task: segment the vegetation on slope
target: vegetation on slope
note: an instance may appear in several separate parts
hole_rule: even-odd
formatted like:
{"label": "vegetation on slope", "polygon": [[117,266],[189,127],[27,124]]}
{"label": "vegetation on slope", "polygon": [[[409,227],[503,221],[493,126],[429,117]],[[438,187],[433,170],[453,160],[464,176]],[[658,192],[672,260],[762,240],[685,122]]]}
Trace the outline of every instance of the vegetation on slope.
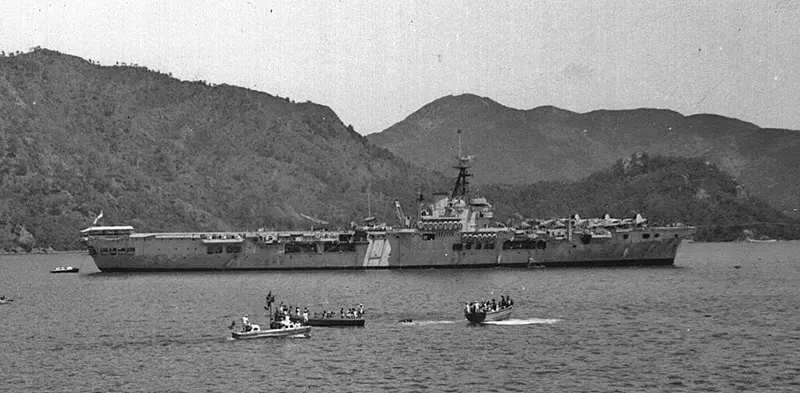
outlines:
{"label": "vegetation on slope", "polygon": [[0,247],[77,249],[78,230],[87,227],[101,210],[104,214],[101,224],[130,224],[140,231],[183,231],[309,227],[315,224],[302,217],[301,213],[342,227],[367,214],[368,189],[374,206],[389,206],[394,197],[413,200],[417,188],[438,178],[434,173],[413,167],[384,150],[370,144],[350,127],[346,127],[330,108],[312,103],[294,103],[290,99],[230,86],[210,86],[202,82],[185,82],[140,67],[124,66],[103,67],[81,59],[47,50],[39,50],[0,59]]}
{"label": "vegetation on slope", "polygon": [[730,176],[709,162],[699,159],[669,157],[639,153],[617,161],[610,169],[599,171],[578,182],[541,182],[524,186],[495,186],[481,187],[479,192],[495,203],[499,217],[506,219],[513,217],[537,218],[566,217],[578,214],[582,217],[603,217],[606,213],[616,218],[631,218],[640,212],[652,226],[679,223],[697,226],[696,240],[721,241],[743,240],[747,229],[752,235],[780,239],[800,239],[800,225],[753,196]]}
{"label": "vegetation on slope", "polygon": [[[302,215],[330,222],[330,227],[344,227],[371,214],[392,224],[392,199],[399,198],[407,212],[414,212],[417,193],[448,190],[448,186],[440,174],[425,169],[424,161],[409,163],[372,144],[340,121],[330,108],[309,102],[301,103],[237,87],[182,81],[138,66],[104,66],[48,50],[37,50],[0,59],[0,249],[19,251],[53,248],[57,250],[79,249],[78,234],[103,210],[101,225],[131,224],[139,231],[204,231],[267,228],[296,229],[317,226]],[[546,182],[520,186],[481,186],[480,191],[496,205],[501,217],[543,217],[572,215],[600,216],[606,213],[619,217],[641,213],[656,223],[678,221],[701,226],[700,239],[731,240],[741,235],[741,224],[770,223],[754,229],[771,237],[788,238],[797,234],[775,224],[785,218],[743,191],[731,177],[702,161],[660,157],[635,157],[574,184]],[[471,144],[480,162],[504,155],[491,147]],[[451,165],[457,150],[439,156]],[[509,165],[503,173],[512,175],[519,168]],[[494,182],[509,182],[509,178],[496,176]],[[448,141],[456,141],[455,134],[447,134]]]}

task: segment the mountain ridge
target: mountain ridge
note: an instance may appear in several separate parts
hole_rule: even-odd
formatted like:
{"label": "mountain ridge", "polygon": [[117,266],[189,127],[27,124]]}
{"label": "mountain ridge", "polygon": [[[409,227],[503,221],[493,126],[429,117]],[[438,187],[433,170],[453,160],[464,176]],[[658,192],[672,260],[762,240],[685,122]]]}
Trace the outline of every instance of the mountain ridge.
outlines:
{"label": "mountain ridge", "polygon": [[798,207],[800,191],[800,155],[793,153],[800,150],[800,131],[764,128],[732,118],[711,114],[684,115],[669,109],[642,108],[623,110],[595,110],[584,113],[577,113],[551,106],[542,106],[525,110],[509,108],[486,97],[465,94],[456,96],[446,96],[433,101],[383,132],[367,135],[370,142],[387,149],[409,161],[440,171],[448,166],[445,158],[457,155],[457,148],[452,130],[462,129],[462,151],[485,158],[476,164],[475,183],[488,184],[498,181],[513,184],[526,184],[543,180],[580,180],[597,169],[611,165],[618,159],[640,151],[683,157],[704,157],[732,174],[754,193],[775,207],[784,211]]}
{"label": "mountain ridge", "polygon": [[[345,227],[369,214],[391,223],[394,198],[400,199],[405,211],[416,212],[415,201],[421,189],[427,194],[452,188],[444,176],[423,162],[407,162],[343,124],[331,107],[310,102],[295,103],[291,99],[229,85],[212,86],[202,81],[180,81],[169,75],[133,65],[103,66],[55,51],[39,50],[0,58],[0,248],[13,251],[44,249],[66,250],[79,248],[77,231],[90,225],[101,211],[105,213],[100,225],[127,224],[145,232],[245,230],[263,228],[290,230],[317,226],[304,215],[331,222],[331,227]],[[533,116],[547,120],[539,135],[557,142],[544,148],[567,155],[571,142],[585,140],[580,123],[564,128],[562,124],[580,115],[549,106],[535,111],[508,110],[495,102],[475,96],[463,104],[446,99],[426,107],[430,113],[413,117],[427,129],[411,128],[425,135],[433,135],[456,156],[458,141],[454,131],[461,127],[448,119],[479,104],[492,127],[476,128],[487,135],[485,147],[466,141],[463,153],[477,155],[476,165],[503,145],[492,133]],[[719,205],[723,216],[735,217],[731,210],[742,209],[746,200],[716,195],[712,190],[708,197],[729,201]],[[659,210],[658,205],[673,206],[667,202],[650,204],[646,213],[656,220],[674,216],[675,212]],[[573,209],[588,211],[603,198],[583,197]],[[525,203],[525,187],[551,187],[543,183],[508,189]],[[452,157],[440,153],[445,173],[451,174]],[[567,194],[550,196],[559,200],[570,200],[572,188],[552,188]],[[753,216],[768,217],[774,212],[756,208]],[[503,168],[505,174],[515,174],[518,162]],[[724,181],[711,173],[706,182]],[[526,137],[527,129],[516,129],[519,138]],[[618,203],[636,204],[630,199]],[[525,145],[516,146],[525,154]],[[464,132],[467,139],[476,134]]]}

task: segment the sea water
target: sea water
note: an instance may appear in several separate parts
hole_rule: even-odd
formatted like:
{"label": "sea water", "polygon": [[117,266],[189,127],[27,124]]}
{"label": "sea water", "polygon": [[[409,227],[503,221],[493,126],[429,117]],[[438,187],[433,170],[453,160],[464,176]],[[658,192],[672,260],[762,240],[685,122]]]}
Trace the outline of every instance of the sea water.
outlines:
{"label": "sea water", "polygon": [[[0,392],[243,392],[247,391],[390,392],[553,392],[659,392],[800,391],[800,242],[768,243],[698,243],[681,245],[674,267],[583,268],[276,272],[101,273],[86,254],[0,255],[0,293],[15,300],[0,307]],[[314,312],[338,310],[365,305],[365,328],[313,328],[309,338],[231,340],[229,326],[247,313],[252,322],[266,325],[265,296],[269,291],[282,303]],[[512,319],[484,325],[468,325],[462,313],[464,302],[499,298],[509,294],[515,301]],[[52,274],[48,271],[64,264],[82,268],[79,274]]]}

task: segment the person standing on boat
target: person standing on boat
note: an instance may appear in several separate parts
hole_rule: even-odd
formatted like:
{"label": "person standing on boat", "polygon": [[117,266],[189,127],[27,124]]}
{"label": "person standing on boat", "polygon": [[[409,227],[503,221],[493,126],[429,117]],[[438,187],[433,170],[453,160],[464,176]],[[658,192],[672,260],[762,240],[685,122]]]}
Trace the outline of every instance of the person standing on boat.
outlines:
{"label": "person standing on boat", "polygon": [[304,309],[303,315],[303,319],[304,323],[307,323],[309,319],[309,312],[306,306]]}
{"label": "person standing on boat", "polygon": [[282,320],[282,324],[284,328],[288,328],[293,326],[290,325],[292,325],[290,317],[290,316],[288,313],[284,315],[284,319]]}
{"label": "person standing on boat", "polygon": [[364,318],[363,317],[364,313],[363,304],[359,304],[358,317]]}
{"label": "person standing on boat", "polygon": [[248,316],[247,314],[242,317],[242,328],[244,332],[246,332],[250,330],[251,327]]}

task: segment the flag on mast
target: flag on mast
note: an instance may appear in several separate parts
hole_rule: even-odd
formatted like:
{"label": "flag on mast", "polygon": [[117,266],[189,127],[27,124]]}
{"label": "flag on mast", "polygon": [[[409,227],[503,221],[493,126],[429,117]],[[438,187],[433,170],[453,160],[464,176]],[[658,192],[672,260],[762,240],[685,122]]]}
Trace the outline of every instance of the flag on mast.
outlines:
{"label": "flag on mast", "polygon": [[102,209],[98,216],[94,220],[92,225],[96,225],[98,222],[103,216],[103,212]]}

